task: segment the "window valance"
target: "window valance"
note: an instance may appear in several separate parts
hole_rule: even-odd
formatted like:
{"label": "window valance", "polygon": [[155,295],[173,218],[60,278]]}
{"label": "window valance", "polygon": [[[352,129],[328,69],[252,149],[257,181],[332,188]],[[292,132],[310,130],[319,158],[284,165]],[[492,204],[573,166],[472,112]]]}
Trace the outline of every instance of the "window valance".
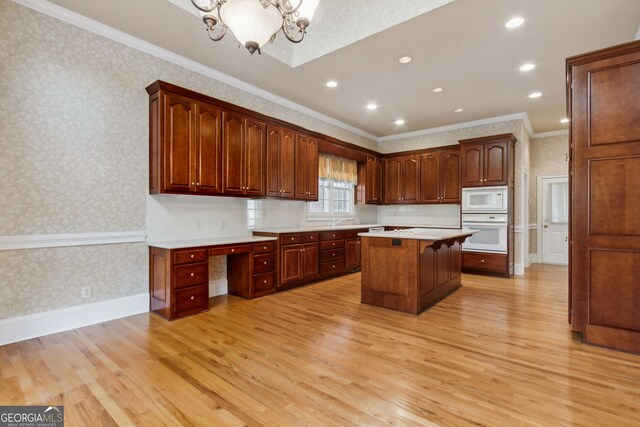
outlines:
{"label": "window valance", "polygon": [[357,162],[353,160],[327,154],[320,153],[319,158],[319,178],[333,180],[335,181],[349,183],[353,185],[357,185]]}

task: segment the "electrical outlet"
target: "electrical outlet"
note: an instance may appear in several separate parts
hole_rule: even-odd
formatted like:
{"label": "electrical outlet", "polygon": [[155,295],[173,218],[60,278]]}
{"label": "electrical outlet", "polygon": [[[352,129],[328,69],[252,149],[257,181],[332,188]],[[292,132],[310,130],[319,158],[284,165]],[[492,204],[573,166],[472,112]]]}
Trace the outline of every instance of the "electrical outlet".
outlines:
{"label": "electrical outlet", "polygon": [[202,219],[198,219],[196,222],[196,230],[198,231],[202,231],[203,225],[203,221]]}
{"label": "electrical outlet", "polygon": [[91,297],[92,291],[91,286],[83,286],[85,287],[81,287],[81,297],[82,299],[86,299]]}

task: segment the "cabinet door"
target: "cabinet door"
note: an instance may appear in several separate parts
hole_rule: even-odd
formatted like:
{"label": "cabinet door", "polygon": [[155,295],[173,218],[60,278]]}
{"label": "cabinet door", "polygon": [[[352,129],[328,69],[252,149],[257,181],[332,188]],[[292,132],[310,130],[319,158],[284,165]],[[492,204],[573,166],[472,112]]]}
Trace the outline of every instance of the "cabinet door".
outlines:
{"label": "cabinet door", "polygon": [[195,105],[189,99],[174,95],[167,94],[164,98],[164,168],[163,190],[174,192],[189,192],[195,190],[195,140],[194,136],[195,120]]}
{"label": "cabinet door", "polygon": [[507,185],[507,162],[508,158],[507,151],[507,144],[503,142],[487,144],[484,147],[484,157],[485,161],[484,176],[484,180],[483,184],[487,186],[502,185]]}
{"label": "cabinet door", "polygon": [[309,138],[306,156],[307,178],[307,200],[318,200],[318,177],[319,155],[318,140],[314,138]]}
{"label": "cabinet door", "polygon": [[244,191],[244,182],[243,178],[244,172],[244,149],[243,151],[245,133],[244,130],[244,121],[241,115],[225,111],[223,113],[223,152],[222,173],[223,193],[230,195],[243,195]]}
{"label": "cabinet door", "polygon": [[420,177],[420,163],[419,156],[414,156],[404,157],[402,161],[402,185],[403,189],[402,196],[402,203],[418,203],[419,199]]}
{"label": "cabinet door", "polygon": [[350,271],[356,269],[360,268],[360,238],[359,237],[355,238],[350,238],[345,240],[345,268]]}
{"label": "cabinet door", "polygon": [[420,184],[421,193],[420,202],[425,203],[440,203],[441,193],[441,167],[440,162],[441,160],[439,152],[432,154],[425,154],[421,156],[421,175]]}
{"label": "cabinet door", "polygon": [[280,181],[280,164],[283,134],[283,128],[280,127],[268,126],[267,131],[267,149],[266,154],[267,162],[266,166],[267,184],[267,196],[276,197],[282,197],[282,187]]}
{"label": "cabinet door", "polygon": [[317,277],[319,273],[319,243],[308,244],[302,245],[302,278],[308,278]]}
{"label": "cabinet door", "polygon": [[375,176],[374,185],[375,183],[374,190],[374,198],[376,203],[380,204],[383,200],[383,164],[382,159],[376,158],[375,163]]}
{"label": "cabinet door", "polygon": [[443,153],[441,156],[441,181],[440,179],[441,189],[441,203],[445,203],[460,204],[461,200],[460,191],[461,191],[460,180],[460,155],[458,150]]}
{"label": "cabinet door", "polygon": [[198,102],[197,107],[196,134],[197,149],[196,162],[196,189],[198,193],[209,194],[220,194],[222,190],[221,179],[221,121],[222,111],[214,106]]}
{"label": "cabinet door", "polygon": [[381,192],[382,164],[380,159],[372,156],[368,156],[366,165],[365,200],[365,204],[378,204],[382,202]]}
{"label": "cabinet door", "polygon": [[294,197],[295,159],[295,132],[285,128],[283,131],[283,136],[280,143],[279,164],[279,180],[282,197],[292,198]]}
{"label": "cabinet door", "polygon": [[307,198],[308,187],[307,183],[309,176],[307,160],[308,160],[309,141],[307,136],[302,134],[296,134],[295,149],[295,167],[294,174],[295,172],[294,195],[296,199],[306,200]]}
{"label": "cabinet door", "polygon": [[244,167],[244,194],[251,196],[264,196],[266,193],[265,165],[266,157],[266,128],[265,123],[251,119],[245,119],[245,128],[244,155],[245,162]]}
{"label": "cabinet door", "polygon": [[402,195],[402,189],[401,158],[390,158],[384,160],[384,169],[385,191],[385,203],[391,204],[392,203],[400,203]]}
{"label": "cabinet door", "polygon": [[298,244],[294,245],[281,246],[280,257],[280,284],[285,285],[300,280],[302,277],[302,245]]}
{"label": "cabinet door", "polygon": [[484,146],[479,144],[478,145],[462,146],[461,153],[462,151],[462,187],[475,187],[483,185],[484,173]]}

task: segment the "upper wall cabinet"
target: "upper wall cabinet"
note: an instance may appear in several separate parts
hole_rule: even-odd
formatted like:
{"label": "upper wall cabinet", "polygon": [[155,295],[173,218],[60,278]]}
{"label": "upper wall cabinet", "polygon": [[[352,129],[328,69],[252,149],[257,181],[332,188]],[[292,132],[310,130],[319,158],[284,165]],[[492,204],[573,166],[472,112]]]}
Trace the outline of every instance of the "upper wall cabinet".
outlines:
{"label": "upper wall cabinet", "polygon": [[385,203],[390,204],[414,204],[419,202],[420,170],[420,155],[408,155],[406,156],[385,158],[384,163],[384,195]]}
{"label": "upper wall cabinet", "polygon": [[150,97],[150,193],[176,193],[221,194],[220,154],[221,140],[220,136],[221,110],[215,106],[159,90]]}
{"label": "upper wall cabinet", "polygon": [[383,163],[381,158],[373,156],[367,156],[367,160],[365,168],[365,204],[381,204],[383,201]]}
{"label": "upper wall cabinet", "polygon": [[224,111],[223,115],[222,172],[223,194],[230,195],[259,197],[266,195],[266,127],[265,123],[236,113]]}
{"label": "upper wall cabinet", "polygon": [[318,139],[304,134],[296,133],[295,150],[295,199],[314,201],[312,200],[318,200],[318,174],[319,158]]}
{"label": "upper wall cabinet", "polygon": [[513,168],[513,148],[516,140],[513,134],[498,135],[480,138],[469,139],[460,141],[461,146],[462,164],[462,187],[496,186],[507,185],[512,186],[514,182],[510,182],[510,178],[513,174],[510,168]]}
{"label": "upper wall cabinet", "polygon": [[458,149],[453,150],[437,151],[421,155],[421,172],[420,195],[420,203],[437,204],[441,203],[460,204],[460,153]]}

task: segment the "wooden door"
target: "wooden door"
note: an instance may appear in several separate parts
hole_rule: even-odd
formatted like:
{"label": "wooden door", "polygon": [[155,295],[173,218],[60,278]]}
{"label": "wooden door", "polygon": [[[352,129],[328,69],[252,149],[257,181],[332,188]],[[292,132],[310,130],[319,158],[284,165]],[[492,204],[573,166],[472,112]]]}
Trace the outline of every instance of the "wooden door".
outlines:
{"label": "wooden door", "polygon": [[431,154],[425,154],[421,156],[420,189],[420,203],[440,203],[441,196],[440,192],[441,186],[441,161],[439,153],[435,153]]}
{"label": "wooden door", "polygon": [[266,171],[267,196],[274,197],[282,197],[282,186],[280,180],[280,164],[283,135],[283,128],[269,125],[267,129]]}
{"label": "wooden door", "polygon": [[382,202],[382,193],[381,189],[382,185],[382,162],[379,158],[371,156],[367,156],[367,160],[365,168],[366,175],[365,176],[365,204],[378,204]]}
{"label": "wooden door", "polygon": [[265,169],[266,157],[266,124],[262,122],[246,118],[245,124],[244,159],[245,159],[244,172],[244,194],[250,196],[264,196],[266,193],[266,173]]}
{"label": "wooden door", "polygon": [[383,164],[381,158],[375,158],[375,167],[374,190],[374,199],[378,204],[382,203],[383,199]]}
{"label": "wooden door", "polygon": [[314,138],[309,138],[306,155],[307,179],[307,200],[318,200],[318,177],[319,173],[318,169],[319,165],[319,151],[318,140]]}
{"label": "wooden door", "polygon": [[345,240],[345,268],[349,271],[360,268],[360,238],[356,237],[357,238],[350,238]]}
{"label": "wooden door", "polygon": [[245,163],[244,156],[244,139],[245,135],[244,126],[245,126],[243,116],[235,113],[223,111],[223,129],[222,133],[223,141],[222,177],[223,193],[229,195],[244,195],[244,167]]}
{"label": "wooden door", "polygon": [[308,244],[302,245],[302,278],[310,278],[317,277],[319,273],[319,243],[312,243]]}
{"label": "wooden door", "polygon": [[483,185],[484,175],[484,145],[479,144],[475,145],[461,146],[462,160],[462,187],[477,187]]}
{"label": "wooden door", "polygon": [[292,198],[294,197],[295,178],[295,132],[285,128],[283,131],[283,137],[280,143],[279,162],[279,180],[281,192],[281,197]]}
{"label": "wooden door", "polygon": [[419,193],[420,189],[420,158],[417,154],[413,156],[409,156],[402,158],[402,192],[401,203],[418,203],[420,197]]}
{"label": "wooden door", "polygon": [[571,200],[570,270],[571,290],[571,317],[573,329],[584,333],[585,340],[591,343],[638,353],[640,349],[640,122],[640,41],[574,58],[568,59],[571,121],[570,141],[572,174],[570,174]]}
{"label": "wooden door", "polygon": [[167,94],[164,97],[164,168],[163,191],[176,192],[188,192],[195,191],[195,140],[194,136],[195,128],[195,105],[187,98],[175,95]]}
{"label": "wooden door", "polygon": [[441,162],[440,199],[441,203],[460,204],[461,200],[460,169],[460,155],[459,150],[444,152],[441,156]]}
{"label": "wooden door", "polygon": [[281,246],[280,257],[280,285],[284,285],[298,281],[302,278],[302,245],[298,244],[294,245]]}
{"label": "wooden door", "polygon": [[490,186],[507,185],[508,181],[507,177],[508,155],[507,148],[509,143],[503,142],[496,142],[494,143],[489,143],[484,146],[484,176],[483,185]]}
{"label": "wooden door", "polygon": [[196,158],[196,192],[203,194],[220,194],[222,190],[221,177],[221,120],[222,112],[220,109],[208,104],[197,103],[196,138],[197,153]]}
{"label": "wooden door", "polygon": [[304,134],[296,134],[295,149],[295,167],[294,171],[295,175],[294,190],[294,196],[296,199],[307,200],[307,182],[309,173],[307,170],[308,167],[307,162],[308,157],[307,153],[309,148],[308,139]]}
{"label": "wooden door", "polygon": [[401,158],[384,158],[385,200],[386,204],[400,203],[402,198],[402,163]]}

